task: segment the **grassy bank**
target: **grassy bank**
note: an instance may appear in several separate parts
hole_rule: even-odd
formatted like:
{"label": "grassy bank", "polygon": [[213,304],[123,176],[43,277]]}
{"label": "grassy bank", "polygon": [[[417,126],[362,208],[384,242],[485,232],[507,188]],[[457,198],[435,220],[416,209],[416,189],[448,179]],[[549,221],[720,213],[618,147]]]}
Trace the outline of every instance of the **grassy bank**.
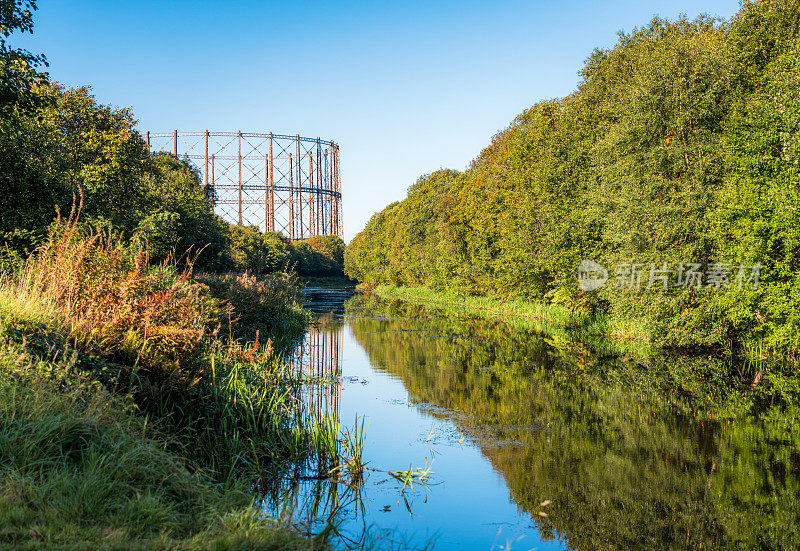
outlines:
{"label": "grassy bank", "polygon": [[62,548],[183,549],[209,548],[222,549],[311,549],[323,546],[299,537],[261,514],[252,504],[253,497],[246,484],[216,485],[183,455],[172,451],[177,441],[142,415],[131,398],[112,394],[89,376],[77,374],[75,356],[55,361],[37,357],[4,337],[0,346],[0,544],[20,548]]}
{"label": "grassy bank", "polygon": [[556,337],[577,337],[601,353],[625,353],[645,356],[653,351],[650,340],[650,335],[645,324],[634,320],[615,319],[604,313],[591,313],[585,310],[568,308],[557,304],[544,304],[516,299],[510,300],[480,296],[465,296],[445,291],[435,291],[425,287],[412,287],[381,285],[369,291],[384,299],[399,300],[432,307],[456,313],[490,319],[500,319],[507,323]]}
{"label": "grassy bank", "polygon": [[300,285],[296,277],[280,273],[259,279],[246,274],[193,274],[191,264],[149,263],[147,248],[117,240],[99,229],[70,220],[55,225],[47,242],[22,265],[5,265],[0,277],[0,545],[36,548],[229,548],[300,549],[325,547],[325,535],[311,541],[267,518],[254,505],[254,489],[270,487],[289,471],[324,473],[352,458],[340,455],[338,423],[301,419],[297,409],[301,383],[290,376],[282,361],[282,351],[303,329],[308,317],[299,307]]}

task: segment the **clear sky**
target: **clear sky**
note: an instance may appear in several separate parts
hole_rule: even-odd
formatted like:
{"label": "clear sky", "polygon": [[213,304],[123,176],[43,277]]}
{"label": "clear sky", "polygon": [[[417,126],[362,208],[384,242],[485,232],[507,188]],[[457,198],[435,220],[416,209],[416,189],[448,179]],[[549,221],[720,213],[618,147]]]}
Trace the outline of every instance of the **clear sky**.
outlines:
{"label": "clear sky", "polygon": [[349,241],[375,213],[391,202],[403,198],[418,176],[443,168],[464,169],[486,144],[520,112],[540,100],[567,95],[575,89],[583,62],[595,47],[612,47],[620,30],[629,31],[648,22],[655,14],[672,19],[683,13],[692,18],[702,13],[728,18],[738,10],[738,0],[615,0],[509,1],[305,2],[142,0],[39,0],[34,36],[13,36],[10,43],[48,56],[51,78],[71,86],[91,85],[99,102],[134,109],[141,131],[202,130],[293,133],[337,141],[341,148],[345,241]]}

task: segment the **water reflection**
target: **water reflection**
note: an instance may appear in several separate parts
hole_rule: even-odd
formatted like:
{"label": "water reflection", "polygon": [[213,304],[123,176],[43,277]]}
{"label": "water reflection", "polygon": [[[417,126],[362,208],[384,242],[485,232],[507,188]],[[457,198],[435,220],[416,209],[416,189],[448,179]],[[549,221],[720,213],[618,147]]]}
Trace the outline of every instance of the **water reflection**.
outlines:
{"label": "water reflection", "polygon": [[647,365],[594,356],[577,342],[557,342],[497,323],[449,317],[401,303],[374,305],[387,314],[383,318],[361,317],[350,320],[352,332],[374,366],[401,379],[413,402],[433,416],[453,422],[478,447],[507,485],[514,503],[536,523],[542,541],[561,538],[568,547],[581,550],[604,549],[796,548],[800,526],[800,434],[794,410],[776,408],[740,415],[742,401],[752,400],[748,384],[753,375],[715,358],[651,358]]}
{"label": "water reflection", "polygon": [[294,375],[309,382],[303,386],[303,395],[300,405],[303,416],[313,416],[320,418],[331,416],[338,421],[340,417],[339,406],[339,382],[342,372],[342,363],[341,350],[342,346],[341,321],[331,312],[319,314],[291,355],[289,363]]}
{"label": "water reflection", "polygon": [[[600,356],[566,337],[548,338],[503,323],[452,316],[409,305],[355,297],[343,306],[343,296],[321,291],[322,300],[308,300],[318,319],[292,357],[292,367],[313,381],[303,397],[305,415],[331,415],[350,423],[357,415],[369,418],[365,454],[372,471],[363,485],[347,485],[308,472],[285,483],[272,501],[292,510],[297,525],[316,533],[332,521],[341,535],[341,547],[354,546],[366,538],[382,549],[389,540],[405,540],[411,548],[422,548],[436,537],[437,549],[498,549],[514,540],[513,549],[794,549],[800,542],[800,427],[793,402],[751,388],[755,367],[713,358],[652,357],[644,364],[629,359]],[[400,485],[385,472],[431,464],[434,486],[400,492]]]}

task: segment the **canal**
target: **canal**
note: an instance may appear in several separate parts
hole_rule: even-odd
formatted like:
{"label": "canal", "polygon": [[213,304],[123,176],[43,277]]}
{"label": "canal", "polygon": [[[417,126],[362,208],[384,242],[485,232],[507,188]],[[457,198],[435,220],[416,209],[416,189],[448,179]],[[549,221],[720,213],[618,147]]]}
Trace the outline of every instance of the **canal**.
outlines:
{"label": "canal", "polygon": [[[321,382],[307,386],[304,407],[320,415],[333,415],[345,426],[364,425],[364,460],[368,469],[361,484],[307,477],[290,485],[277,501],[316,531],[333,518],[341,548],[369,541],[377,548],[492,549],[647,549],[794,548],[798,542],[798,498],[800,494],[800,432],[791,402],[764,398],[750,384],[755,367],[711,357],[670,356],[643,359],[605,355],[571,339],[550,337],[494,320],[487,320],[328,289],[308,289],[306,306],[315,313],[315,321],[292,359],[300,371],[325,375]],[[415,477],[391,476],[400,471],[413,471]]]}

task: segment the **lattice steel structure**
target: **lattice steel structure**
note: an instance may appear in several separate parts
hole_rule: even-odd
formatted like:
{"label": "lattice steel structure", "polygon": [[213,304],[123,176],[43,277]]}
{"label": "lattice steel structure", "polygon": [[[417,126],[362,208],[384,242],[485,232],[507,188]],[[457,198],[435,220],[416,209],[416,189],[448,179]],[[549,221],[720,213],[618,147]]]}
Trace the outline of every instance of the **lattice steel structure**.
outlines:
{"label": "lattice steel structure", "polygon": [[318,235],[342,235],[342,221],[339,146],[333,142],[314,138],[268,133],[216,132],[182,132],[175,130],[167,133],[146,133],[146,140],[152,150],[166,152],[192,160],[200,170],[205,184],[213,189],[215,200],[214,212],[231,223],[259,226],[261,230],[281,232],[294,241]]}

